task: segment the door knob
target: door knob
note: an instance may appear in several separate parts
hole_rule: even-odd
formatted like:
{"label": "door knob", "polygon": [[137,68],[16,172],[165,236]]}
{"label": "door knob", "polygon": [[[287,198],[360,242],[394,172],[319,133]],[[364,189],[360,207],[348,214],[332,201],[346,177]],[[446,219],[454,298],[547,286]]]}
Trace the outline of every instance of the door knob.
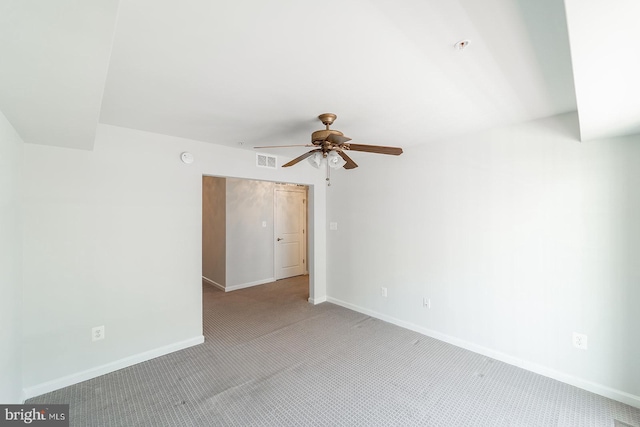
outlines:
{"label": "door knob", "polygon": [[277,238],[277,241],[279,241],[283,240],[283,238]]}

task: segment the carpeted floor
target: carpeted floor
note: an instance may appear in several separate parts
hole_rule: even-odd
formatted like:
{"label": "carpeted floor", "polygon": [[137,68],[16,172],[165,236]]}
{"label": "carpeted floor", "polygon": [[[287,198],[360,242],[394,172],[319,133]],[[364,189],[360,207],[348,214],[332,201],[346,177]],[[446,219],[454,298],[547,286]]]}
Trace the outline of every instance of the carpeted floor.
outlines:
{"label": "carpeted floor", "polygon": [[640,425],[640,410],[599,396],[328,303],[314,306],[307,303],[308,289],[307,277],[304,276],[228,293],[203,284],[205,343],[32,399],[28,403],[70,403],[71,426],[435,426],[589,426]]}

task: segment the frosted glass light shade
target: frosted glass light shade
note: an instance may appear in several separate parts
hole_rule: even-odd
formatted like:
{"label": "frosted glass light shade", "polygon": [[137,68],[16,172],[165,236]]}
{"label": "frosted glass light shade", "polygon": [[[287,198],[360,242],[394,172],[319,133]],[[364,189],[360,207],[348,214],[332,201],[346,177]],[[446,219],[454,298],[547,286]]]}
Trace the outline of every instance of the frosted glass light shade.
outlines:
{"label": "frosted glass light shade", "polygon": [[336,169],[343,167],[346,163],[346,162],[336,151],[332,151],[328,153],[327,159],[328,163],[331,168]]}
{"label": "frosted glass light shade", "polygon": [[324,158],[321,152],[316,152],[308,158],[308,162],[313,166],[316,168],[320,168],[320,167],[323,163]]}

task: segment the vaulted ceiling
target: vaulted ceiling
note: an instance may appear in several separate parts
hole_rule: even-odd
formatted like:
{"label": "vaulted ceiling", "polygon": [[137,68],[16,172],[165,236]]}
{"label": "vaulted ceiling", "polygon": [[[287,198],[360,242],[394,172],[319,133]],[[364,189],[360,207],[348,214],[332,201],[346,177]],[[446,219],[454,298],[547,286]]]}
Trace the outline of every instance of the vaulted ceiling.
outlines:
{"label": "vaulted ceiling", "polygon": [[[640,55],[633,45],[640,32],[635,20],[640,14],[638,0],[482,0],[365,0],[312,2],[307,0],[236,1],[176,0],[0,0],[0,108],[26,142],[92,150],[98,122],[244,148],[262,145],[308,143],[310,132],[323,126],[315,119],[319,113],[334,112],[340,117],[334,126],[359,143],[410,146],[454,135],[578,110],[582,140],[640,132]],[[471,41],[463,51],[453,47],[463,38]]]}

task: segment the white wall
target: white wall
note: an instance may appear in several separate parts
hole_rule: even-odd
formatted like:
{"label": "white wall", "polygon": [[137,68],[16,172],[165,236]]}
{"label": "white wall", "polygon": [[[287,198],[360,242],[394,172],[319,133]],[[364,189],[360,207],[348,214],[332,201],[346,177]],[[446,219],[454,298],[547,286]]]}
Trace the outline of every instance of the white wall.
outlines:
{"label": "white wall", "polygon": [[[353,153],[359,169],[334,173],[328,195],[328,221],[338,221],[338,231],[328,231],[328,299],[486,354],[632,404],[640,407],[640,340],[636,339],[640,323],[640,264],[637,257],[640,252],[640,136],[581,143],[577,142],[576,115],[566,115],[412,148],[399,157]],[[572,332],[588,334],[588,351],[572,348]],[[422,297],[431,298],[431,309],[422,308]],[[388,287],[388,298],[381,297],[380,287]]]}
{"label": "white wall", "polygon": [[22,140],[1,111],[0,114],[0,294],[2,298],[0,313],[0,342],[2,346],[0,353],[0,403],[20,403],[22,396],[21,363],[22,346],[21,341],[22,277],[22,231],[19,202],[20,186],[20,175],[23,163]]}
{"label": "white wall", "polygon": [[[24,306],[24,384],[29,397],[177,348],[197,343],[201,337],[201,243],[202,175],[216,175],[278,181],[290,181],[313,185],[315,198],[313,240],[317,260],[311,273],[311,300],[323,300],[326,290],[325,190],[322,175],[314,169],[305,167],[273,170],[256,168],[254,152],[100,124],[93,152],[25,144],[24,197],[24,297],[29,303]],[[91,327],[105,324],[105,340],[93,343],[90,338]],[[179,158],[181,151],[191,151],[197,160],[191,165],[183,164]]]}
{"label": "white wall", "polygon": [[[277,183],[271,182],[228,178],[227,182],[226,195],[226,230],[227,234],[226,247],[226,256],[227,288],[233,289],[238,287],[269,282],[274,280],[274,191]],[[262,221],[266,222],[267,227],[262,227]]]}

